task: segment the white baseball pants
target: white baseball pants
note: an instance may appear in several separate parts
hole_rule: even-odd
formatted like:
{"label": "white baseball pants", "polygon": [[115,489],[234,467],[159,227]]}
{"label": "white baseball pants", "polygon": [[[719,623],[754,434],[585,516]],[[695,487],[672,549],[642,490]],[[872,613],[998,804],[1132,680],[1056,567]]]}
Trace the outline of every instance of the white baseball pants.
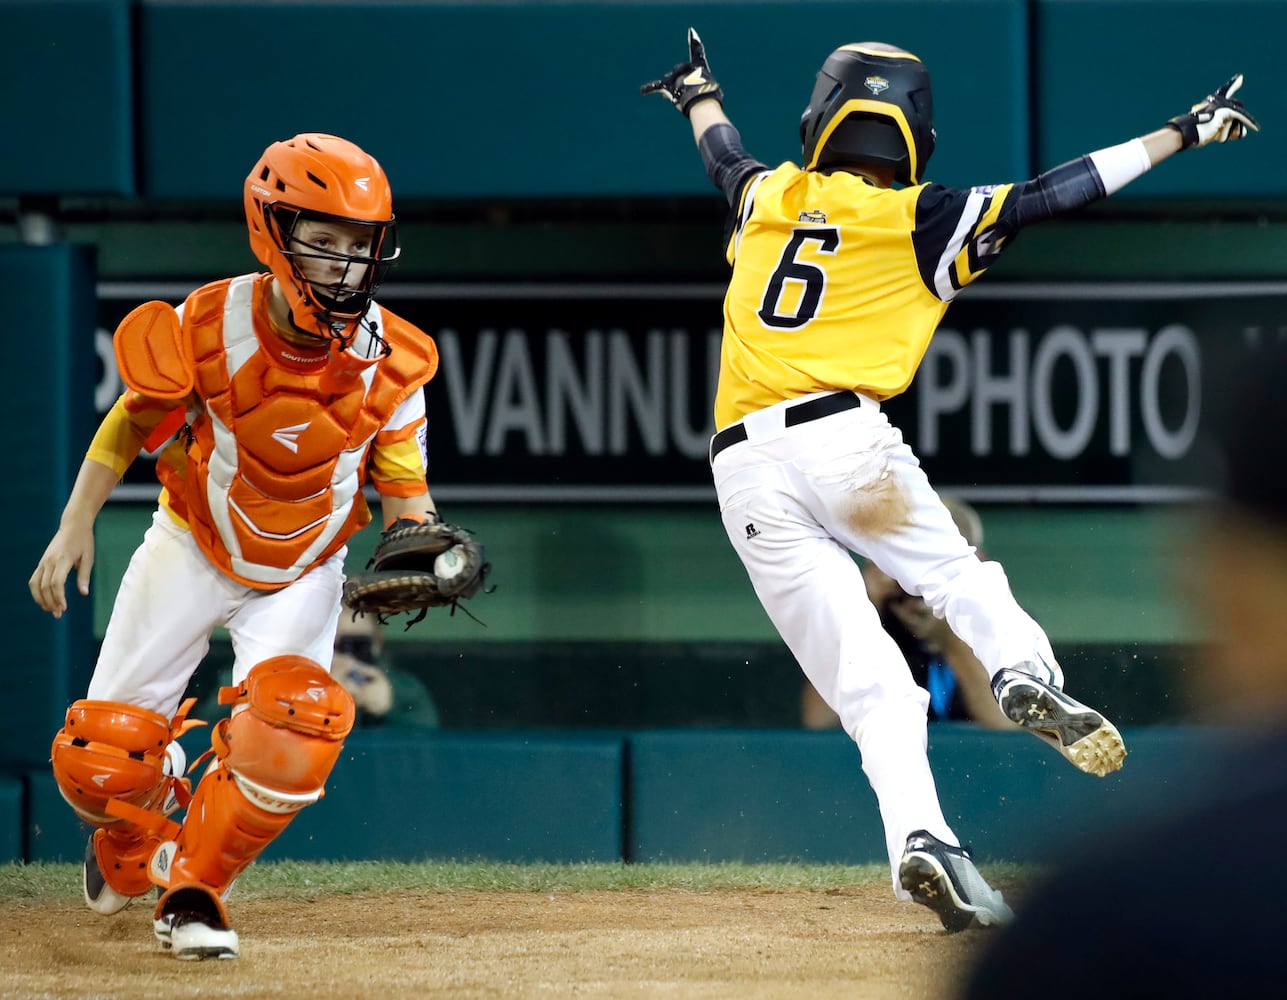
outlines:
{"label": "white baseball pants", "polygon": [[191,534],[159,508],[123,576],[88,691],[87,698],[130,703],[172,717],[183,697],[191,677],[209,649],[210,636],[216,627],[227,626],[234,650],[233,684],[240,684],[253,666],[275,655],[308,656],[329,671],[342,593],[344,549],[288,586],[278,590],[259,590],[241,585],[222,574],[200,550]]}
{"label": "white baseball pants", "polygon": [[927,757],[927,693],[915,684],[901,652],[882,627],[851,552],[871,560],[911,594],[920,596],[971,648],[990,673],[1027,662],[1057,665],[1046,634],[1015,600],[1000,564],[981,561],[960,533],[909,447],[874,402],[794,426],[785,425],[786,410],[820,394],[774,405],[743,418],[747,439],[718,452],[711,463],[724,526],[766,611],[807,676],[859,747],[863,767],[879,803],[897,896],[910,898],[898,885],[897,870],[908,834],[920,828],[951,844],[960,844],[942,814]]}

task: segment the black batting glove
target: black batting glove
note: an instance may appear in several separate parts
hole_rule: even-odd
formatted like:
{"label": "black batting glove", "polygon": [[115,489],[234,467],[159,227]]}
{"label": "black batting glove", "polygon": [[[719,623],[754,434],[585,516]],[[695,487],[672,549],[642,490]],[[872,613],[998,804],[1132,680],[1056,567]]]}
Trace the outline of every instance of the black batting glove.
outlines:
{"label": "black batting glove", "polygon": [[1233,97],[1243,83],[1243,75],[1239,73],[1203,101],[1194,105],[1188,114],[1177,116],[1168,121],[1167,126],[1176,129],[1182,137],[1182,149],[1204,146],[1212,142],[1224,142],[1243,138],[1249,131],[1259,131],[1258,123],[1246,110],[1241,100]]}
{"label": "black batting glove", "polygon": [[640,89],[641,94],[660,93],[669,100],[687,117],[693,104],[702,99],[714,99],[722,105],[724,95],[718,83],[711,75],[703,44],[696,31],[691,26],[688,30],[689,61],[677,65],[663,77],[645,84]]}

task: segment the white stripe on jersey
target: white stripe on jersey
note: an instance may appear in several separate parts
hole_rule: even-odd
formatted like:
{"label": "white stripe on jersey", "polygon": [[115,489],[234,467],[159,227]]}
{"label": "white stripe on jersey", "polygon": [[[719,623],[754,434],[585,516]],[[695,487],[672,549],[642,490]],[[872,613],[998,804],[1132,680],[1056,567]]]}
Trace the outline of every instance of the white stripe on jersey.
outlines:
{"label": "white stripe on jersey", "polygon": [[989,196],[982,193],[977,189],[972,189],[969,194],[954,233],[946,245],[943,253],[940,257],[934,273],[935,293],[939,299],[946,302],[952,300],[959,292],[952,282],[950,274],[955,259],[978,223],[988,204]]}
{"label": "white stripe on jersey", "polygon": [[381,431],[396,431],[406,427],[415,421],[424,418],[426,414],[425,400],[423,391],[415,391],[397,407],[392,415],[384,425]]}
{"label": "white stripe on jersey", "polygon": [[744,228],[753,210],[754,198],[756,189],[761,182],[773,172],[765,171],[756,175],[748,184],[743,200],[742,211],[738,220],[736,236],[734,242],[734,249],[733,258],[736,258]]}

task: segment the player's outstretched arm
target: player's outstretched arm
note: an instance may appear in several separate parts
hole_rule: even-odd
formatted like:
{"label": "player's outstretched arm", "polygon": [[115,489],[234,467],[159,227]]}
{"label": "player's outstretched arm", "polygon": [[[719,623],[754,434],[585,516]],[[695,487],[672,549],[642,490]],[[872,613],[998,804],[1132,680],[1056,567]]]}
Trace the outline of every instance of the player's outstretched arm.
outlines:
{"label": "player's outstretched arm", "polygon": [[692,123],[695,141],[700,141],[702,135],[711,125],[729,122],[722,109],[723,95],[722,89],[711,73],[704,46],[696,30],[690,27],[688,31],[689,60],[676,65],[662,77],[644,84],[640,89],[640,94],[661,93]]}
{"label": "player's outstretched arm", "polygon": [[1118,145],[1097,150],[1083,157],[1052,169],[1032,180],[1016,186],[1005,226],[1011,231],[1080,209],[1091,202],[1113,194],[1158,164],[1181,150],[1239,139],[1260,127],[1240,101],[1232,96],[1242,86],[1243,76],[1238,74],[1186,114],[1171,119],[1161,128]]}

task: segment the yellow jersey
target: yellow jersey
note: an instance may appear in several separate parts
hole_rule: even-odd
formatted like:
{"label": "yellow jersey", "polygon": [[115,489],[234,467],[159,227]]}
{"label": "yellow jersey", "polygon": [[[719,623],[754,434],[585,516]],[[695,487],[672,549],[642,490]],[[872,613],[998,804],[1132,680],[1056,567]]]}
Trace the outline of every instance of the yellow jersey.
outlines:
{"label": "yellow jersey", "polygon": [[852,173],[807,171],[788,163],[752,175],[743,187],[725,254],[733,269],[724,304],[724,330],[714,419],[717,429],[779,401],[825,390],[852,390],[882,401],[908,388],[950,300],[994,261],[1003,243],[993,231],[1013,184],[964,190],[929,184],[899,189],[880,188]]}

